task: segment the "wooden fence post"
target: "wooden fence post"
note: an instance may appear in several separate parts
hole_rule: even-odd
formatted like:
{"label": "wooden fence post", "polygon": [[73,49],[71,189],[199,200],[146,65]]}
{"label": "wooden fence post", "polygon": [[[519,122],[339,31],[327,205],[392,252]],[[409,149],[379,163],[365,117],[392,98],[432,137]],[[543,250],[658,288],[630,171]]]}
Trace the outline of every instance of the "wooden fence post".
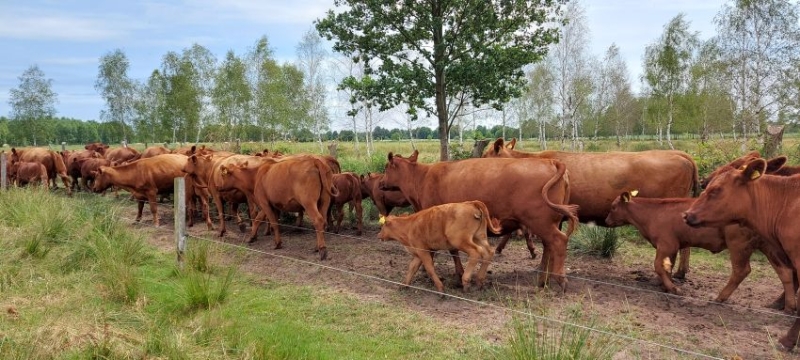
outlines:
{"label": "wooden fence post", "polygon": [[8,187],[7,180],[7,160],[6,153],[2,152],[0,155],[0,189],[4,190]]}
{"label": "wooden fence post", "polygon": [[66,150],[66,142],[61,142],[61,148],[62,152]]}
{"label": "wooden fence post", "polygon": [[186,195],[185,186],[185,179],[182,177],[176,177],[174,180],[174,227],[177,255],[177,260],[180,267],[183,267],[183,260],[186,248],[186,203],[185,199]]}

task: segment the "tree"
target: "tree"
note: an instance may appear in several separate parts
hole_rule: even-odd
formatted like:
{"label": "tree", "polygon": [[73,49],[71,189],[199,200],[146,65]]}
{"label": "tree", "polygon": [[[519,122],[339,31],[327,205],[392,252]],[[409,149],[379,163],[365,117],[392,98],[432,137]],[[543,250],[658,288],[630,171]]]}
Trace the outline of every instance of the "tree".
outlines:
{"label": "tree", "polygon": [[140,135],[140,139],[154,143],[166,140],[161,126],[164,122],[161,118],[164,113],[164,109],[166,101],[165,96],[165,79],[158,70],[154,70],[151,74],[146,83],[136,87],[136,99],[134,102],[135,115],[134,120],[134,124]]}
{"label": "tree", "polygon": [[561,131],[561,145],[563,149],[567,137],[566,132],[569,127],[573,150],[576,146],[581,125],[578,111],[588,102],[592,90],[591,77],[588,70],[590,59],[586,52],[589,47],[589,32],[586,22],[585,10],[576,2],[571,2],[566,8],[565,17],[570,20],[562,27],[559,42],[554,46],[550,55],[552,59],[551,63],[554,67],[552,71],[555,87],[554,91]]}
{"label": "tree", "polygon": [[616,44],[612,44],[608,49],[606,53],[604,67],[604,73],[607,78],[607,88],[610,108],[606,114],[612,119],[611,123],[616,140],[617,146],[621,148],[623,135],[627,135],[631,125],[634,121],[632,107],[634,100],[631,83],[628,74],[627,66],[620,53],[620,49]]}
{"label": "tree", "polygon": [[689,81],[690,73],[690,67],[692,62],[694,51],[698,43],[698,34],[689,31],[689,23],[684,20],[685,14],[681,13],[668,22],[660,39],[646,48],[645,67],[645,75],[648,86],[652,89],[654,96],[663,98],[665,102],[667,122],[666,133],[667,141],[671,149],[675,149],[671,139],[671,129],[674,123],[676,97],[685,92]]}
{"label": "tree", "polygon": [[334,49],[365,63],[366,71],[374,83],[359,89],[367,99],[375,100],[383,111],[401,103],[407,104],[412,115],[421,110],[438,117],[441,160],[448,160],[448,132],[457,111],[449,112],[454,106],[447,101],[468,101],[475,105],[490,104],[499,108],[511,98],[519,95],[524,83],[523,66],[540,60],[547,53],[547,46],[558,40],[558,29],[550,25],[557,22],[561,4],[566,0],[542,0],[490,2],[482,0],[447,1],[443,0],[408,0],[399,5],[396,1],[376,0],[335,0],[335,5],[346,7],[344,11],[337,13],[330,9],[325,17],[316,21],[317,30],[328,40],[335,39]]}
{"label": "tree", "polygon": [[164,112],[162,116],[164,128],[172,129],[172,142],[177,142],[180,134],[182,139],[186,141],[192,125],[199,121],[201,108],[201,89],[198,88],[196,78],[196,70],[191,62],[185,57],[181,57],[176,52],[170,51],[163,57],[161,73],[164,79],[164,85],[165,103]]}
{"label": "tree", "polygon": [[303,37],[300,43],[297,47],[298,66],[303,72],[305,76],[305,86],[310,102],[310,110],[309,117],[311,130],[315,135],[321,151],[323,151],[322,134],[329,129],[329,120],[325,105],[326,99],[326,92],[323,73],[327,52],[322,45],[322,40],[318,34],[313,29],[309,29]]}
{"label": "tree", "polygon": [[32,65],[19,77],[20,83],[19,87],[10,89],[9,104],[11,108],[11,118],[19,122],[24,130],[23,138],[30,138],[34,146],[37,146],[37,139],[44,139],[47,135],[47,130],[44,122],[56,114],[55,105],[57,102],[57,95],[52,89],[52,79],[45,79],[45,73],[36,65]]}
{"label": "tree", "polygon": [[800,28],[797,3],[783,0],[739,0],[730,5],[725,5],[716,18],[718,36],[716,40],[720,48],[729,74],[731,93],[735,102],[735,113],[742,130],[745,143],[749,132],[759,133],[767,120],[775,121],[778,114],[785,110],[791,104],[787,96],[796,90],[797,68],[800,57]]}
{"label": "tree", "polygon": [[107,118],[106,120],[118,123],[122,132],[122,140],[127,143],[128,139],[127,129],[127,124],[133,113],[134,82],[127,75],[130,63],[123,50],[117,49],[108,53],[100,58],[99,70],[97,79],[95,83],[95,89],[99,91],[106,102],[106,108],[103,113]]}
{"label": "tree", "polygon": [[246,78],[246,64],[230,50],[217,73],[215,77],[215,85],[212,94],[212,102],[217,110],[217,117],[225,133],[225,139],[231,143],[242,136],[242,130],[245,125],[252,95],[250,86]]}
{"label": "tree", "polygon": [[216,69],[216,58],[207,48],[195,43],[189,48],[184,49],[182,55],[182,62],[192,70],[188,73],[192,88],[196,98],[191,100],[191,104],[197,107],[195,111],[187,111],[185,130],[183,133],[183,141],[188,143],[188,136],[193,133],[195,134],[195,142],[200,142],[201,132],[205,124],[213,120],[213,110],[211,107],[211,94],[214,84],[214,76]]}
{"label": "tree", "polygon": [[550,120],[554,118],[555,110],[555,98],[553,90],[555,82],[554,74],[552,72],[552,67],[544,62],[535,65],[528,74],[529,84],[526,92],[523,98],[523,115],[526,119],[527,123],[534,122],[536,126],[540,147],[543,151],[547,149],[546,125]]}

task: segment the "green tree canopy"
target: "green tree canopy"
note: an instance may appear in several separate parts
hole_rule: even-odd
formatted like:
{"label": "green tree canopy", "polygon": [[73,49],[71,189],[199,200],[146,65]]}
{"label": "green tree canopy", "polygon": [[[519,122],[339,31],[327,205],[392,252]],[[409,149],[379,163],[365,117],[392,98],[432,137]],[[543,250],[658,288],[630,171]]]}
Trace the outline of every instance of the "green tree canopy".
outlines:
{"label": "green tree canopy", "polygon": [[448,132],[457,111],[468,101],[477,106],[489,104],[499,108],[511,98],[519,95],[524,83],[523,66],[540,60],[547,53],[548,45],[558,40],[558,30],[554,25],[559,19],[561,5],[567,0],[523,0],[501,1],[469,0],[405,0],[400,2],[384,0],[336,0],[334,5],[347,8],[341,12],[328,11],[327,15],[316,22],[317,29],[324,38],[334,41],[334,49],[364,63],[369,86],[358,86],[358,95],[375,101],[383,111],[403,102],[409,106],[409,113],[415,116],[420,109],[438,117],[441,160],[448,160]]}
{"label": "green tree canopy", "polygon": [[43,140],[47,137],[46,121],[56,114],[55,105],[57,102],[57,95],[52,89],[52,79],[46,79],[44,73],[37,65],[33,65],[23,72],[23,74],[19,77],[20,83],[19,87],[10,90],[9,104],[11,108],[11,117],[22,124],[23,134],[20,134],[26,139],[31,139],[34,146],[37,146],[37,139]]}

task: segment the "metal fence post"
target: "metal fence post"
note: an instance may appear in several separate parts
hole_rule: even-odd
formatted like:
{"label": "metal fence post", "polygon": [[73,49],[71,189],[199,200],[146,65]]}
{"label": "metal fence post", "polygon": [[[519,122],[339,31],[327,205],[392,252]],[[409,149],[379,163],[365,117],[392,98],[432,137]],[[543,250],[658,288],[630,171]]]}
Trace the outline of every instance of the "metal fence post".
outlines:
{"label": "metal fence post", "polygon": [[183,260],[186,248],[186,203],[185,199],[186,195],[185,186],[185,181],[184,177],[176,177],[174,180],[174,227],[177,255],[177,260],[180,267],[183,267]]}
{"label": "metal fence post", "polygon": [[1,152],[0,155],[0,189],[4,190],[8,187],[7,180],[7,157],[5,152]]}

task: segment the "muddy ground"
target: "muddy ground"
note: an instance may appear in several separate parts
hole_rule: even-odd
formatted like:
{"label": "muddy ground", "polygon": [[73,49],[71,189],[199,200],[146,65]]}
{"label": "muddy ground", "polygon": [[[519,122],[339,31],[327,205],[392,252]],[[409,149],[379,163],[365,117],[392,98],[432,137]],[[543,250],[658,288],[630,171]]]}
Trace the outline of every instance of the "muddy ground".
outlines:
{"label": "muddy ground", "polygon": [[[472,300],[468,301],[436,294],[432,283],[421,268],[412,285],[421,289],[402,288],[397,284],[403,280],[410,257],[398,243],[378,241],[378,225],[367,225],[362,236],[355,236],[355,230],[347,228],[340,235],[326,233],[328,259],[322,262],[314,251],[314,232],[295,229],[288,224],[282,228],[283,249],[273,250],[273,237],[261,235],[255,244],[243,245],[252,250],[240,270],[266,280],[325,287],[365,300],[387,303],[400,309],[430,316],[492,342],[503,342],[509,339],[509,320],[524,313],[588,325],[613,333],[620,350],[614,359],[678,359],[710,357],[752,359],[787,359],[800,358],[797,354],[777,351],[774,345],[794,319],[779,311],[766,308],[781,292],[780,283],[763,257],[753,263],[753,272],[725,304],[717,304],[710,301],[726,283],[729,269],[694,257],[686,281],[678,284],[683,296],[670,296],[663,293],[652,269],[654,250],[646,244],[626,245],[613,260],[569,254],[567,258],[568,290],[563,296],[554,290],[538,288],[534,284],[539,258],[532,260],[523,241],[512,241],[501,256],[496,256],[490,268],[490,286],[466,294],[456,287],[452,261],[448,256],[436,256],[436,271],[445,282],[447,294]],[[160,207],[162,224],[150,237],[152,242],[167,251],[174,251],[172,207],[163,203]],[[228,234],[221,239],[200,220],[188,233],[193,237],[241,246],[244,236],[232,221],[228,223]],[[142,223],[131,226],[152,230],[152,217],[146,208]],[[133,205],[121,221],[131,222],[136,213]],[[668,347],[680,348],[697,354],[672,350]],[[307,218],[302,226],[312,228]],[[561,325],[548,323],[558,330]],[[727,258],[727,252],[716,256]],[[540,254],[542,244],[536,244]]]}

